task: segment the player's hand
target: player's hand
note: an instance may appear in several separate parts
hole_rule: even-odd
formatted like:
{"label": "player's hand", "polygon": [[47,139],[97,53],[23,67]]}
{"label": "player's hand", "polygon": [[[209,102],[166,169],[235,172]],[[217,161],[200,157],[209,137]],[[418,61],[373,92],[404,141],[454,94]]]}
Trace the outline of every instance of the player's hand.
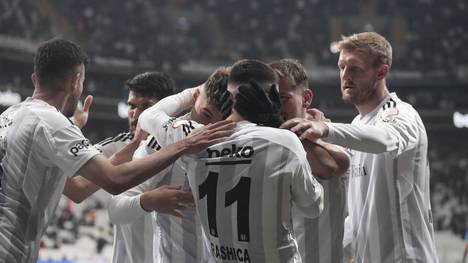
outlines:
{"label": "player's hand", "polygon": [[181,190],[181,186],[173,186],[165,185],[144,193],[140,198],[140,204],[144,210],[149,211],[147,212],[155,211],[159,213],[163,213],[168,214],[179,217],[183,217],[182,212],[189,207],[193,207],[194,203],[192,193],[189,191],[185,191]]}
{"label": "player's hand", "polygon": [[288,129],[297,134],[301,140],[306,139],[315,142],[320,138],[326,137],[328,134],[328,126],[324,122],[314,121],[303,118],[293,118],[283,123],[280,128]]}
{"label": "player's hand", "polygon": [[235,126],[234,122],[230,120],[225,120],[210,124],[205,126],[194,130],[189,136],[184,139],[187,147],[188,147],[187,153],[193,152],[191,153],[197,152],[221,141],[232,134]]}
{"label": "player's hand", "polygon": [[81,129],[85,126],[88,120],[90,106],[91,106],[93,100],[93,96],[92,95],[88,95],[85,99],[84,101],[84,105],[83,105],[79,102],[76,108],[72,117],[70,118],[73,123]]}
{"label": "player's hand", "polygon": [[311,109],[307,109],[307,115],[308,115],[307,119],[315,121],[319,121],[330,122],[330,119],[326,118],[323,112],[319,110],[316,108],[309,108]]}

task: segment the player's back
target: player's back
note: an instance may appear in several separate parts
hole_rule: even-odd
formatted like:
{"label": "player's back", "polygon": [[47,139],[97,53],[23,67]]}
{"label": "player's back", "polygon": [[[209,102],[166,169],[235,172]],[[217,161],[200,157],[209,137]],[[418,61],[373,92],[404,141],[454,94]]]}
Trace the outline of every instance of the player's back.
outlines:
{"label": "player's back", "polygon": [[29,98],[24,101],[6,110],[0,117],[0,150],[1,154],[0,185],[0,262],[35,262],[40,243],[40,239],[54,213],[61,196],[67,177],[73,176],[83,164],[99,152],[94,147],[89,147],[89,142],[84,137],[79,129],[54,107],[41,100]]}
{"label": "player's back", "polygon": [[323,207],[323,188],[313,177],[306,159],[306,154],[300,142],[294,134],[285,130],[257,126],[249,122],[239,122],[233,135],[223,142],[210,147],[199,153],[183,159],[187,162],[189,180],[203,227],[210,242],[211,252],[218,262],[300,262],[291,222],[291,206],[294,202],[308,217],[317,217]]}

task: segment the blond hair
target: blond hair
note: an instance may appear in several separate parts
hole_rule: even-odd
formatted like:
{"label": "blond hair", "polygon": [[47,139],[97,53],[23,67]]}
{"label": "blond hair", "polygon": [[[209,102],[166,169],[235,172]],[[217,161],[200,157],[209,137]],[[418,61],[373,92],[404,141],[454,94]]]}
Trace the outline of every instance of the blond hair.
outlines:
{"label": "blond hair", "polygon": [[308,86],[308,78],[305,69],[301,63],[294,59],[287,58],[285,59],[277,60],[270,63],[269,65],[274,69],[278,76],[282,79],[289,78],[295,82],[296,87],[307,88]]}
{"label": "blond hair", "polygon": [[350,36],[342,36],[342,38],[336,45],[336,52],[339,52],[343,50],[353,50],[357,49],[366,52],[375,57],[375,61],[376,65],[380,65],[385,64],[391,67],[392,61],[392,48],[390,44],[384,37],[377,33],[373,32],[365,32],[361,33],[354,34]]}
{"label": "blond hair", "polygon": [[219,108],[221,108],[222,101],[222,97],[224,93],[227,89],[227,85],[229,76],[230,68],[228,67],[218,67],[215,71],[207,80],[205,83],[205,87],[207,96],[209,102],[215,105]]}

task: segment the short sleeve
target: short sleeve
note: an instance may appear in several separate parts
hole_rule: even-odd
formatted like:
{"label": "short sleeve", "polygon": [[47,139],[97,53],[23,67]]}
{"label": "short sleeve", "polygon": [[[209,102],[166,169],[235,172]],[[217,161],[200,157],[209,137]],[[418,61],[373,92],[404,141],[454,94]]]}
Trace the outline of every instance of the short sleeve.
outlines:
{"label": "short sleeve", "polygon": [[36,143],[38,144],[40,152],[45,156],[49,156],[50,161],[62,170],[65,176],[70,177],[76,174],[79,169],[91,158],[100,153],[100,152],[91,145],[88,139],[86,139],[78,128],[74,125],[70,125],[55,131],[53,134],[49,134],[49,130],[42,128],[37,131]]}

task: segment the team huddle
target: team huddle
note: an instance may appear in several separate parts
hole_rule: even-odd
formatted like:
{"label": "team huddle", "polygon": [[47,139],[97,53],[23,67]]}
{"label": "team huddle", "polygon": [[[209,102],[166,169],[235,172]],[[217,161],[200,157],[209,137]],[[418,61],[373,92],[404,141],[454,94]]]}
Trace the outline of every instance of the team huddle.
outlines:
{"label": "team huddle", "polygon": [[424,126],[416,110],[387,89],[385,78],[389,74],[392,62],[392,49],[387,40],[377,33],[365,32],[342,38],[337,44],[342,100],[355,106],[359,113],[350,124],[332,122],[319,110],[311,106],[314,97],[304,67],[294,59],[280,59],[269,63],[251,59],[240,60],[230,66],[219,67],[202,85],[174,94],[174,83],[168,74],[157,72],[142,73],[127,81],[129,130],[93,145],[80,130],[86,123],[92,96],[87,97],[82,108],[77,106],[82,93],[87,56],[79,46],[67,40],[55,39],[42,43],[36,52],[32,77],[35,92],[24,101],[5,110],[0,116],[0,262],[36,262],[41,238],[54,213],[62,194],[79,203],[101,188],[113,195],[108,208],[110,220],[114,225],[114,247],[113,262],[218,262],[313,263],[438,262],[435,248],[429,192],[428,140]]}

